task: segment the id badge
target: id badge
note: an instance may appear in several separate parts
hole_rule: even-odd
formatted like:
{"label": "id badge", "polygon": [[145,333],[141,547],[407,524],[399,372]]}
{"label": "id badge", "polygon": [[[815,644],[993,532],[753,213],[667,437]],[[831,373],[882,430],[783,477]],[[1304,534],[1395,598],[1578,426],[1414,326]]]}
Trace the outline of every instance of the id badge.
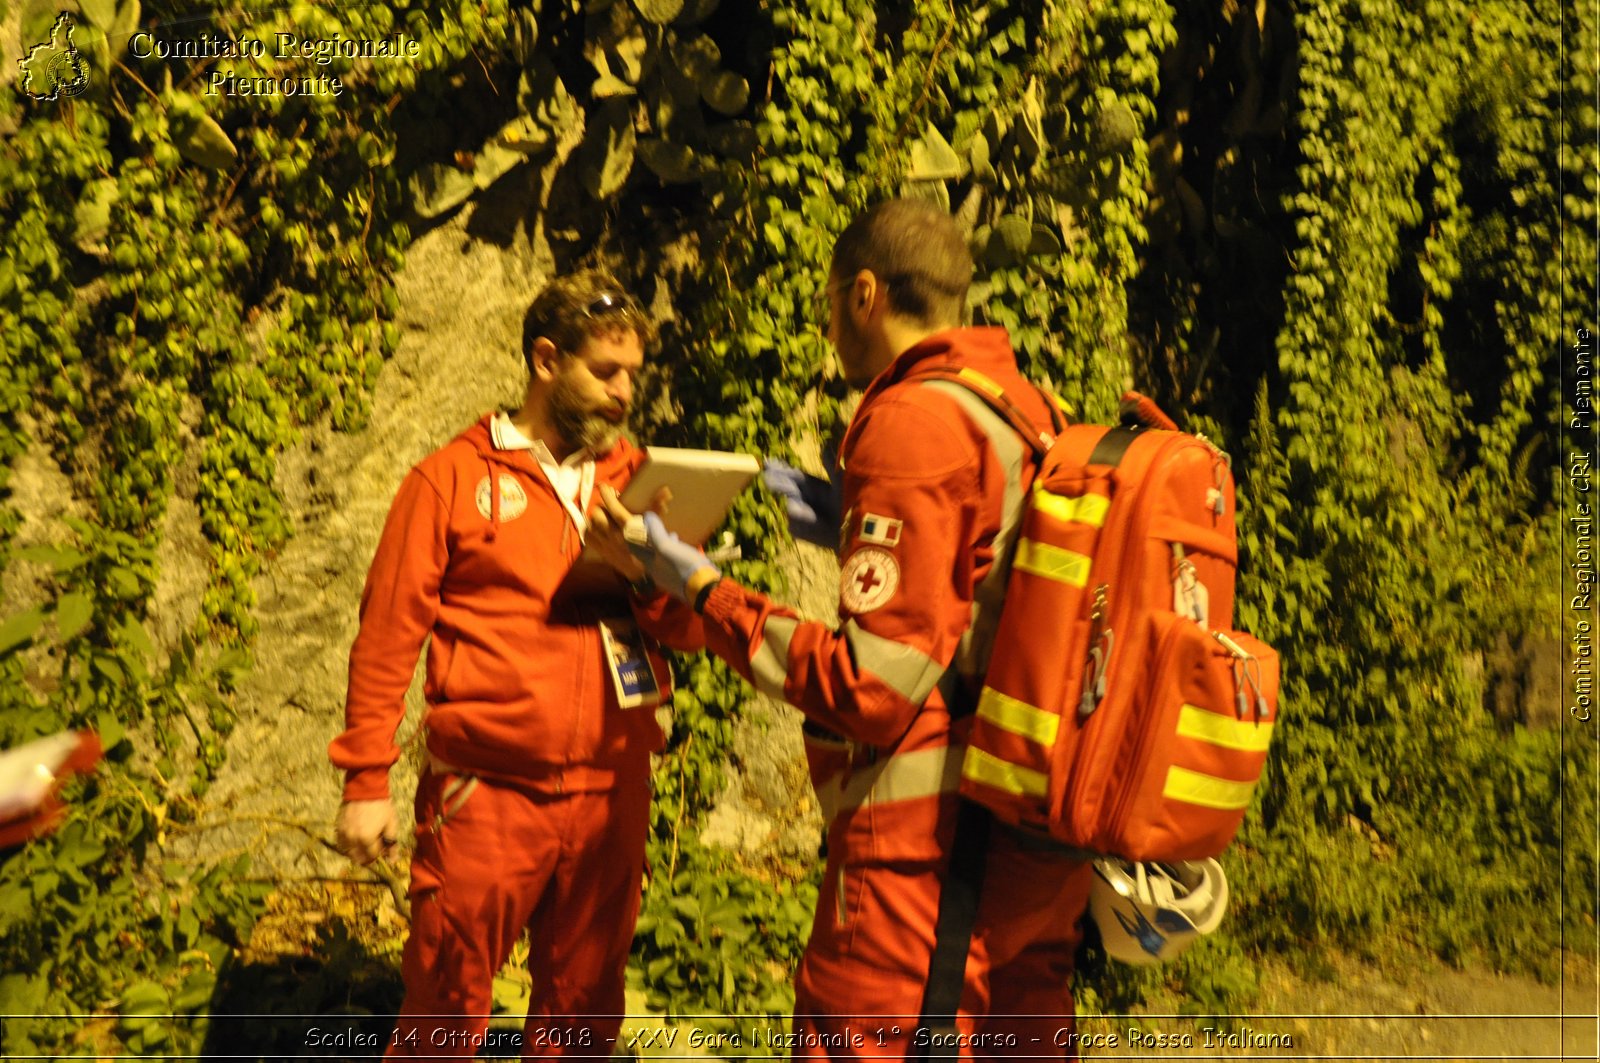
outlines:
{"label": "id badge", "polygon": [[657,706],[663,699],[663,683],[648,648],[648,640],[630,617],[601,620],[599,625],[607,664],[620,707],[626,709]]}

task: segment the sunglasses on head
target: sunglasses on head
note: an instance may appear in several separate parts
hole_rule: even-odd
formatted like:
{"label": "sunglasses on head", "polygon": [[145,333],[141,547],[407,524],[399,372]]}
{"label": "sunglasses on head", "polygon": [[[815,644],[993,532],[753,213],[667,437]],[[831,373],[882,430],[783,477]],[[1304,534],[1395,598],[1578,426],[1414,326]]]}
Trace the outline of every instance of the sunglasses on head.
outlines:
{"label": "sunglasses on head", "polygon": [[585,307],[585,313],[589,316],[598,316],[609,313],[624,311],[638,311],[638,305],[631,297],[623,293],[611,292],[603,292]]}

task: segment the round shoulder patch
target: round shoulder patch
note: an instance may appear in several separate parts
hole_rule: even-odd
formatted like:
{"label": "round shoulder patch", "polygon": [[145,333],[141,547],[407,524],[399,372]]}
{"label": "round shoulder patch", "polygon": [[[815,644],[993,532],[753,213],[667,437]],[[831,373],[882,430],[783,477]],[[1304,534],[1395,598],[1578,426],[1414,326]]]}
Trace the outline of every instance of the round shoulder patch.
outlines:
{"label": "round shoulder patch", "polygon": [[899,565],[893,554],[883,549],[869,547],[858,549],[847,558],[842,567],[840,596],[842,604],[853,613],[860,614],[875,610],[887,603],[894,596],[900,581]]}
{"label": "round shoulder patch", "polygon": [[[502,473],[495,478],[498,482],[500,498],[500,518],[502,522],[513,520],[519,517],[525,512],[527,505],[527,496],[522,486],[515,476],[509,473]],[[492,519],[492,512],[490,491],[491,485],[490,477],[486,475],[479,482],[475,491],[476,507],[484,519]]]}

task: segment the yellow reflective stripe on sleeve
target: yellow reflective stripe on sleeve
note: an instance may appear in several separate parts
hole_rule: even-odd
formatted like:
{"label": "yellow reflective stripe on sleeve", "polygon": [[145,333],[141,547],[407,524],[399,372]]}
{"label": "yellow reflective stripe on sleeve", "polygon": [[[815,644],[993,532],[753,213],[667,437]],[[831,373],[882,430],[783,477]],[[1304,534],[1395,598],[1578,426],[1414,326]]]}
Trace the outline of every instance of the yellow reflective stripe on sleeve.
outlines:
{"label": "yellow reflective stripe on sleeve", "polygon": [[1013,567],[1045,578],[1079,587],[1087,585],[1091,563],[1091,557],[1054,546],[1023,538],[1018,544]]}
{"label": "yellow reflective stripe on sleeve", "polygon": [[1183,802],[1226,811],[1242,810],[1249,806],[1255,783],[1224,779],[1174,766],[1169,769],[1163,792],[1164,797]]}
{"label": "yellow reflective stripe on sleeve", "polygon": [[961,773],[966,779],[1013,794],[1040,797],[1046,796],[1048,783],[1047,776],[1043,773],[1004,761],[977,748],[968,746]]}
{"label": "yellow reflective stripe on sleeve", "polygon": [[1221,747],[1250,752],[1265,752],[1269,747],[1273,725],[1269,722],[1261,722],[1208,712],[1186,702],[1181,707],[1176,729],[1179,736],[1196,739]]}
{"label": "yellow reflective stripe on sleeve", "polygon": [[1110,498],[1096,494],[1088,494],[1074,497],[1055,494],[1037,486],[1033,493],[1032,507],[1044,514],[1060,521],[1081,523],[1095,527],[1102,527],[1109,506]]}
{"label": "yellow reflective stripe on sleeve", "polygon": [[1012,733],[1047,747],[1054,745],[1061,717],[986,686],[980,696],[977,712],[978,717]]}

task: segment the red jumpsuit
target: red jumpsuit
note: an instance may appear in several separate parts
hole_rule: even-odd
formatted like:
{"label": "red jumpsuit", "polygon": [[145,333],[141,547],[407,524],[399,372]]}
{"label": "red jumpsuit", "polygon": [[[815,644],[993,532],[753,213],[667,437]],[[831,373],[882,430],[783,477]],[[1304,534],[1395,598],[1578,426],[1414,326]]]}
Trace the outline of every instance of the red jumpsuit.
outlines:
{"label": "red jumpsuit", "polygon": [[[995,563],[1008,510],[1013,531],[1030,470],[1018,435],[957,385],[917,380],[928,369],[972,367],[1001,384],[1043,431],[1051,425],[1046,400],[1022,379],[1003,329],[957,329],[935,334],[905,352],[869,386],[845,439],[839,624],[806,621],[755,592],[724,579],[710,594],[703,610],[707,644],[762,691],[796,705],[806,716],[812,777],[829,826],[825,885],[796,985],[795,1056],[810,1058],[901,1058],[911,1053],[932,951],[942,878],[950,858],[962,747],[970,716],[951,714],[946,698],[976,699],[1006,576]],[[975,1058],[1014,1056],[1072,1058],[1070,972],[1090,883],[1088,865],[1021,847],[1011,835],[993,830],[957,1024]]]}
{"label": "red jumpsuit", "polygon": [[[345,800],[385,798],[407,691],[423,641],[430,638],[426,676],[428,768],[416,794],[417,845],[411,868],[412,929],[402,958],[406,995],[389,1054],[471,1058],[483,1042],[495,976],[525,925],[531,932],[532,1003],[522,1045],[526,1056],[609,1055],[624,1011],[623,976],[639,900],[650,797],[650,754],[663,743],[652,709],[620,710],[605,661],[597,622],[603,616],[628,616],[630,604],[621,594],[576,593],[564,580],[581,550],[581,535],[530,449],[509,445],[505,422],[487,416],[410,471],[394,500],[362,595],[360,630],[351,651],[345,730],[329,747],[332,761],[346,771]],[[704,644],[693,612],[662,595],[630,606],[639,626],[674,649],[695,649]],[[624,440],[595,462],[594,483],[621,487],[643,459]]]}

